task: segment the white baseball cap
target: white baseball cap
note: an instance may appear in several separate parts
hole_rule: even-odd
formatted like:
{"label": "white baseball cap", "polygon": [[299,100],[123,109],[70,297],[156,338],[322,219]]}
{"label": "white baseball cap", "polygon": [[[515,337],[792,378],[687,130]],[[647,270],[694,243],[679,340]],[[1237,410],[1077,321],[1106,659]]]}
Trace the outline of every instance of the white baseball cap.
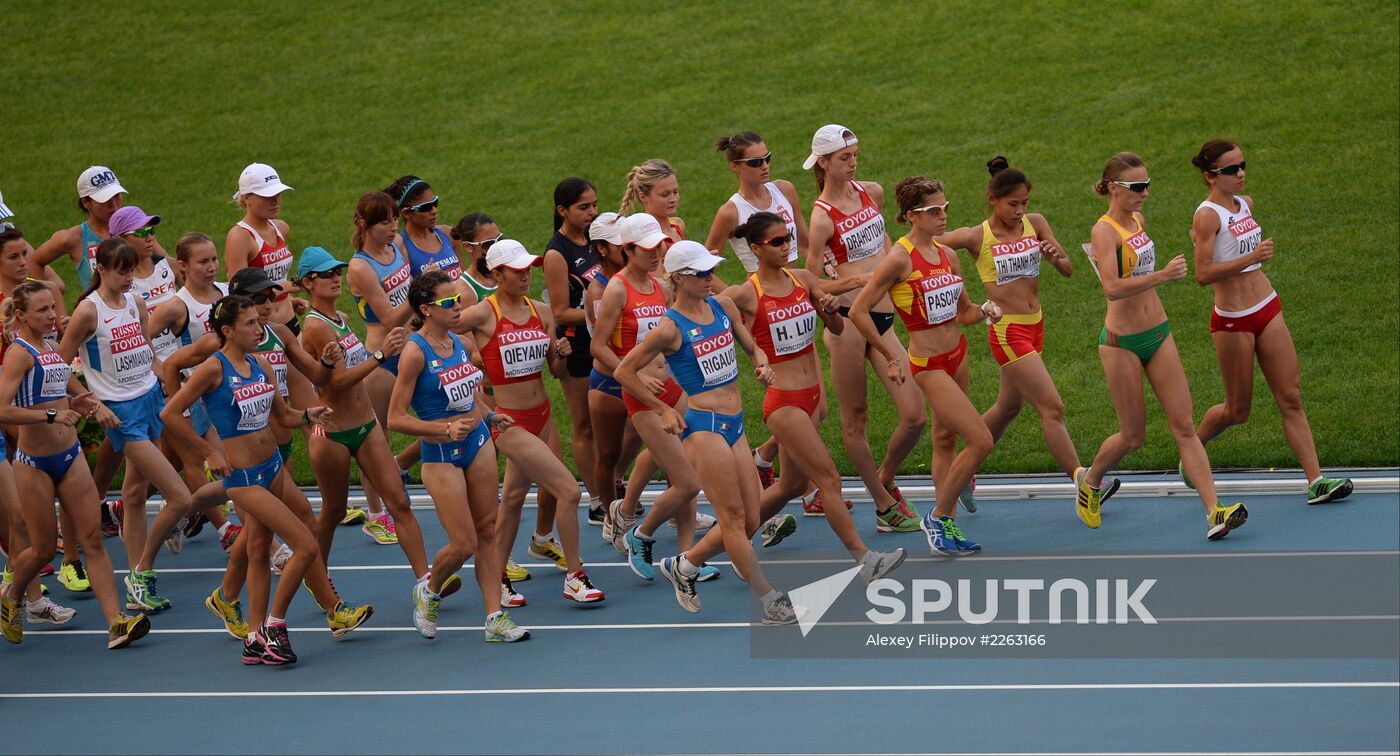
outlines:
{"label": "white baseball cap", "polygon": [[817,130],[812,140],[812,152],[803,164],[803,170],[810,170],[816,163],[819,157],[832,154],[846,147],[857,144],[857,139],[853,132],[845,127],[837,124],[828,124]]}
{"label": "white baseball cap", "polygon": [[0,221],[14,216],[14,214],[4,203],[3,194],[0,194]]}
{"label": "white baseball cap", "polygon": [[672,245],[665,255],[664,268],[667,273],[672,273],[683,270],[709,271],[723,262],[723,258],[711,254],[702,243],[690,240],[682,240]]}
{"label": "white baseball cap", "polygon": [[622,217],[615,213],[605,212],[596,217],[590,225],[588,230],[590,242],[601,240],[616,245],[623,245],[623,228],[624,222]]}
{"label": "white baseball cap", "polygon": [[265,198],[274,196],[293,188],[282,183],[276,171],[270,165],[254,163],[247,166],[240,175],[238,190],[232,198],[236,200],[245,195],[252,194]]}
{"label": "white baseball cap", "polygon": [[658,221],[648,213],[638,213],[627,217],[622,223],[621,239],[624,244],[634,244],[644,249],[653,249],[664,242],[669,238],[662,230]]}
{"label": "white baseball cap", "polygon": [[90,198],[99,203],[105,203],[115,196],[126,192],[115,175],[109,168],[102,166],[92,166],[81,173],[77,181],[77,190],[80,198]]}
{"label": "white baseball cap", "polygon": [[486,258],[487,268],[492,270],[503,266],[515,270],[522,270],[534,266],[542,265],[542,257],[530,254],[520,242],[510,239],[503,239],[493,244],[488,251]]}

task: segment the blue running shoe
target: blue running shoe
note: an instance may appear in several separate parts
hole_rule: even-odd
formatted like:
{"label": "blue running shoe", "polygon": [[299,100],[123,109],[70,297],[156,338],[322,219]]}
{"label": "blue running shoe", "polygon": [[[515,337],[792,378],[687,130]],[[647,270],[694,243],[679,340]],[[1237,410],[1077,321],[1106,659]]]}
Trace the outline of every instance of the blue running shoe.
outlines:
{"label": "blue running shoe", "polygon": [[933,556],[956,556],[958,552],[956,541],[945,532],[943,520],[947,520],[951,522],[950,518],[937,518],[931,510],[920,520],[920,527],[926,538]]}
{"label": "blue running shoe", "polygon": [[639,536],[636,525],[625,533],[628,564],[632,571],[639,577],[648,581],[654,580],[654,572],[652,562],[652,548],[656,540]]}
{"label": "blue running shoe", "polygon": [[702,565],[698,568],[697,582],[706,582],[716,579],[720,576],[720,572],[718,568],[706,564]]}
{"label": "blue running shoe", "polygon": [[965,555],[981,551],[980,545],[967,539],[951,517],[940,517],[940,519],[946,538],[951,538],[957,549],[957,556]]}

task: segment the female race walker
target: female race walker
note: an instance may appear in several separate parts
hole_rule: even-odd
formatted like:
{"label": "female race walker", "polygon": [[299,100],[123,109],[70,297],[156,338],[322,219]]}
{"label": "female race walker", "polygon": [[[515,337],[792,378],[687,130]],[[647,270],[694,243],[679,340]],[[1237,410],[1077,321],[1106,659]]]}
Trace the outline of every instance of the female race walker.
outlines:
{"label": "female race walker", "polygon": [[512,642],[529,638],[529,632],[517,626],[501,607],[502,591],[497,579],[505,560],[495,545],[495,531],[498,505],[496,455],[490,432],[492,423],[508,428],[514,421],[510,416],[477,409],[482,373],[472,362],[469,348],[451,332],[462,314],[461,297],[449,275],[441,271],[428,271],[410,285],[409,302],[415,314],[416,329],[405,346],[389,410],[390,430],[422,436],[423,477],[449,541],[433,558],[431,574],[417,583],[413,591],[415,627],[424,638],[435,638],[441,597],[449,580],[475,552],[475,574],[486,610],[485,639],[492,642]]}
{"label": "female race walker", "polygon": [[599,269],[600,260],[588,237],[589,226],[598,215],[596,191],[592,184],[581,178],[567,178],[559,183],[554,190],[553,235],[547,244],[543,257],[543,269],[548,302],[556,325],[555,335],[569,340],[570,349],[560,381],[572,423],[571,448],[575,465],[589,494],[588,522],[596,526],[603,523],[612,488],[596,488],[592,472],[595,466],[595,447],[588,402],[591,355],[591,333],[586,327],[583,306],[583,297],[589,281]]}
{"label": "female race walker", "polygon": [[450,231],[450,237],[461,245],[467,256],[463,262],[463,274],[458,280],[458,290],[464,294],[464,306],[472,306],[496,291],[496,285],[485,265],[485,256],[490,247],[502,238],[502,233],[493,219],[484,213],[474,212],[463,216]]}
{"label": "female race walker", "polygon": [[664,160],[652,159],[631,168],[627,174],[625,191],[617,215],[626,217],[635,205],[640,205],[643,211],[654,218],[672,243],[686,238],[686,227],[683,220],[675,216],[680,200],[678,179],[672,166]]}
{"label": "female race walker", "polygon": [[563,369],[559,359],[568,357],[569,340],[553,338],[553,318],[528,297],[532,269],[542,263],[542,258],[531,254],[517,241],[506,239],[493,245],[485,260],[497,283],[497,291],[461,315],[457,331],[474,337],[488,382],[493,386],[497,412],[512,417],[514,424],[491,432],[498,448],[507,460],[501,501],[502,519],[497,529],[496,546],[502,555],[508,554],[518,531],[524,499],[532,483],[539,485],[541,507],[554,506],[558,542],[547,531],[533,533],[527,553],[537,559],[553,562],[564,574],[563,596],[579,603],[604,601],[604,592],[594,587],[584,569],[579,549],[579,525],[577,510],[581,497],[579,485],[562,461],[562,447],[542,377],[548,363],[551,370]]}
{"label": "female race walker", "polygon": [[[967,395],[968,382],[967,341],[959,326],[988,321],[995,324],[1001,317],[1000,307],[991,301],[975,307],[967,296],[956,252],[934,240],[946,229],[948,204],[942,182],[921,177],[906,178],[897,185],[898,221],[911,223],[910,232],[898,240],[851,306],[851,322],[872,339],[878,330],[869,310],[888,296],[910,335],[906,369],[906,353],[889,350],[883,342],[871,344],[886,359],[885,374],[892,380],[903,384],[909,376],[923,393],[933,417],[931,473],[936,487],[936,505],[920,522],[933,555],[956,556],[979,552],[980,546],[966,538],[955,521],[958,502],[982,461],[990,454],[994,443],[988,428]],[[964,439],[964,450],[956,452],[957,437]]]}
{"label": "female race walker", "polygon": [[[328,423],[333,411],[317,406],[296,414],[279,399],[273,371],[267,362],[251,355],[265,336],[253,301],[235,294],[217,302],[210,319],[223,346],[193,372],[163,410],[162,417],[179,442],[197,448],[215,474],[222,477],[226,493],[247,518],[245,538],[249,539],[248,591],[250,629],[242,647],[243,664],[277,666],[298,661],[289,641],[286,619],[290,603],[305,576],[321,558],[314,534],[285,502],[300,494],[283,465],[270,422],[289,428]],[[268,608],[271,577],[266,554],[271,534],[263,535],[261,550],[252,545],[263,530],[279,535],[293,550]],[[212,445],[196,433],[184,413],[200,398],[221,443]]]}
{"label": "female race walker", "polygon": [[463,275],[463,268],[451,239],[449,226],[438,225],[440,197],[425,180],[412,175],[402,177],[385,191],[396,201],[403,226],[399,238],[408,261],[411,277],[415,278],[427,272],[438,271],[445,273],[454,282]]}
{"label": "female race walker", "polygon": [[1197,484],[1208,521],[1208,540],[1218,540],[1245,523],[1248,513],[1243,503],[1224,508],[1217,503],[1209,460],[1193,427],[1190,391],[1170,325],[1156,289],[1159,285],[1184,278],[1188,270],[1183,256],[1177,254],[1162,270],[1155,270],[1155,244],[1146,233],[1142,211],[1150,182],[1144,162],[1135,153],[1121,152],[1110,158],[1094,191],[1109,198],[1108,212],[1094,225],[1087,248],[1109,304],[1099,339],[1099,353],[1119,424],[1119,431],[1104,441],[1089,468],[1076,470],[1074,477],[1077,484],[1076,513],[1090,529],[1100,526],[1100,487],[1103,475],[1124,457],[1144,444],[1145,424],[1142,377],[1146,372],[1179,449],[1183,468]]}
{"label": "female race walker", "polygon": [[80,225],[57,231],[35,251],[30,260],[31,275],[42,280],[46,271],[56,259],[66,256],[73,262],[79,284],[85,288],[91,281],[97,246],[112,235],[108,232],[108,222],[112,215],[123,206],[125,190],[111,170],[103,166],[90,166],[77,179],[78,206],[87,217]]}
{"label": "female race walker", "polygon": [[[724,291],[752,329],[753,339],[771,367],[774,379],[764,396],[763,419],[779,444],[784,474],[778,485],[763,494],[763,502],[774,509],[771,514],[765,507],[755,521],[746,521],[750,528],[778,511],[789,498],[804,493],[810,481],[816,483],[825,500],[841,501],[841,477],[819,433],[820,416],[818,412],[823,390],[821,365],[815,347],[816,324],[819,316],[828,329],[841,330],[844,326],[834,297],[821,291],[817,277],[805,269],[788,270],[793,242],[788,220],[776,214],[759,210],[734,230],[756,257],[758,268],[746,281]],[[836,506],[827,514],[828,523],[851,555],[863,566],[867,582],[888,573],[904,560],[904,549],[886,553],[870,550],[861,539],[849,510]]]}
{"label": "female race walker", "polygon": [[[839,335],[828,329],[823,336],[830,357],[832,377],[838,399],[845,451],[873,497],[876,508],[877,532],[911,532],[919,529],[919,514],[907,504],[893,480],[900,466],[917,443],[926,425],[921,400],[914,385],[891,382],[867,336],[856,329],[844,329]],[[835,124],[821,127],[812,138],[812,151],[802,167],[813,171],[820,194],[812,212],[806,268],[817,275],[830,265],[841,285],[826,291],[841,295],[841,315],[848,315],[851,302],[890,247],[881,210],[885,190],[877,183],[856,181],[858,142],[852,131]],[[890,437],[884,461],[877,468],[868,441],[867,361],[871,362],[900,418]],[[903,355],[903,348],[891,329],[895,317],[885,300],[872,314],[880,339],[890,353]]]}
{"label": "female race walker", "polygon": [[[710,271],[723,261],[694,241],[674,243],[665,256],[665,267],[676,295],[674,306],[665,310],[657,326],[616,366],[615,374],[623,388],[658,415],[658,423],[666,433],[679,436],[720,522],[692,548],[660,562],[660,571],[673,584],[678,603],[686,612],[697,613],[702,606],[695,588],[701,566],[710,558],[726,551],[764,608],[763,624],[793,624],[797,617],[787,595],[771,587],[755,557],[747,522],[757,522],[760,486],[751,451],[745,438],[741,396],[736,382],[739,371],[734,348],[735,340],[751,356],[758,379],[767,386],[773,384],[774,374],[729,298],[711,296]],[[660,356],[664,357],[671,373],[692,401],[683,415],[656,393],[640,371]]]}
{"label": "female race walker", "polygon": [[[1064,277],[1072,275],[1072,265],[1043,215],[1028,212],[1031,183],[1021,170],[1010,167],[1005,157],[997,156],[986,163],[991,176],[987,189],[991,216],[980,225],[953,230],[937,239],[942,245],[971,252],[989,300],[1001,308],[1004,316],[987,330],[992,354],[1002,371],[997,401],[982,416],[995,444],[1028,401],[1038,411],[1047,448],[1064,474],[1072,476],[1079,467],[1078,454],[1064,424],[1064,406],[1042,359],[1044,327],[1039,295],[1039,278],[1042,258],[1047,261]],[[1117,490],[1116,478],[1103,490],[1102,502]]]}
{"label": "female race walker", "polygon": [[[36,576],[57,550],[53,503],[56,497],[76,525],[68,537],[78,541],[87,559],[87,578],[109,626],[108,649],[125,647],[148,633],[151,625],[143,613],[130,618],[121,612],[113,569],[100,534],[99,498],[74,428],[83,416],[96,417],[104,427],[114,425],[117,418],[94,402],[47,336],[59,318],[55,294],[47,283],[30,281],[20,284],[7,296],[0,319],[14,329],[15,343],[9,345],[0,378],[0,423],[20,426],[14,468],[0,450],[0,495],[15,505],[14,517],[23,511],[23,523],[12,523],[11,533],[27,530],[29,542],[10,540],[12,576],[0,593],[0,628],[8,642],[22,641],[22,616],[32,623],[65,624],[76,613],[39,595]],[[30,586],[27,607],[24,601],[24,586]]]}
{"label": "female race walker", "polygon": [[[1285,438],[1302,465],[1308,484],[1308,505],[1344,499],[1354,488],[1349,478],[1324,478],[1310,426],[1302,405],[1299,368],[1293,340],[1282,315],[1281,301],[1260,266],[1274,256],[1273,238],[1265,239],[1254,215],[1254,200],[1238,193],[1245,187],[1245,160],[1240,146],[1226,140],[1213,140],[1206,143],[1192,160],[1209,189],[1209,195],[1196,210],[1192,228],[1197,283],[1214,286],[1214,308],[1210,327],[1224,383],[1225,401],[1207,410],[1196,431],[1203,444],[1248,419],[1252,403],[1254,366],[1257,361],[1281,411]],[[1190,486],[1193,479],[1183,465],[1183,478]]]}
{"label": "female race walker", "polygon": [[[147,313],[139,297],[131,291],[138,255],[122,238],[111,238],[99,244],[93,279],[81,296],[59,346],[66,364],[82,353],[85,379],[96,398],[116,415],[119,422],[105,430],[114,450],[126,460],[127,468],[122,490],[124,505],[122,536],[127,552],[130,571],[124,580],[128,608],[159,612],[170,607],[170,602],[156,592],[155,560],[161,545],[189,511],[191,500],[189,489],[157,446],[164,427],[159,416],[165,401],[157,377],[161,367],[145,336]],[[146,516],[147,486],[154,485],[166,502],[152,522],[148,539]]]}
{"label": "female race walker", "polygon": [[279,218],[282,193],[293,189],[283,183],[275,170],[266,164],[254,163],[247,166],[240,175],[238,189],[233,198],[245,212],[244,216],[227,234],[224,253],[226,272],[229,278],[245,267],[258,267],[282,288],[281,298],[274,303],[273,320],[284,324],[294,333],[300,333],[300,326],[290,293],[289,279],[293,261],[287,238],[289,231],[288,224]]}

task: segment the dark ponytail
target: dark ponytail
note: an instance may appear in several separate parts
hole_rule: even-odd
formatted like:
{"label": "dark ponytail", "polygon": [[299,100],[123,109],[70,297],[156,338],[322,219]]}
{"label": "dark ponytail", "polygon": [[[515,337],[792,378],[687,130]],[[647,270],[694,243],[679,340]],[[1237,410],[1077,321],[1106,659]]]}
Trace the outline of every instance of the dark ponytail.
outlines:
{"label": "dark ponytail", "polygon": [[95,253],[95,261],[91,280],[87,288],[78,297],[79,302],[98,289],[101,284],[101,274],[97,269],[98,265],[111,271],[124,273],[135,268],[138,262],[136,252],[127,242],[119,237],[114,237],[103,241],[99,244]]}
{"label": "dark ponytail", "polygon": [[1215,139],[1205,143],[1196,156],[1191,159],[1191,164],[1203,173],[1216,167],[1216,162],[1226,153],[1238,148],[1238,145],[1231,141],[1222,139]]}
{"label": "dark ponytail", "polygon": [[770,238],[766,232],[774,225],[781,225],[786,231],[786,222],[777,214],[765,211],[753,213],[744,223],[736,227],[731,236],[741,238],[751,245],[764,242]]}
{"label": "dark ponytail", "polygon": [[764,142],[761,136],[752,131],[743,131],[736,134],[719,138],[716,142],[716,150],[725,153],[727,159],[731,162],[737,162],[743,160],[743,153],[747,147]]}
{"label": "dark ponytail", "polygon": [[577,202],[587,191],[592,190],[596,191],[595,187],[585,179],[577,177],[571,177],[563,180],[555,187],[553,195],[554,204],[553,213],[553,231],[559,231],[563,223],[563,215],[560,211],[561,206],[566,209]]}
{"label": "dark ponytail", "polygon": [[988,194],[995,199],[999,199],[1008,195],[1024,185],[1028,191],[1034,187],[1025,174],[1020,170],[1010,166],[1006,157],[999,155],[987,161],[987,167],[991,177],[988,186]]}
{"label": "dark ponytail", "polygon": [[241,295],[228,295],[217,301],[210,312],[209,327],[217,336],[222,347],[226,342],[226,336],[222,330],[224,326],[233,327],[242,313],[247,310],[255,308],[253,301],[248,297]]}
{"label": "dark ponytail", "polygon": [[[452,228],[449,233],[452,239],[465,244],[471,243],[477,231],[483,226],[496,223],[492,217],[480,211],[470,213],[462,217]],[[490,271],[485,265],[485,254],[476,260],[475,268],[482,276],[490,278]]]}

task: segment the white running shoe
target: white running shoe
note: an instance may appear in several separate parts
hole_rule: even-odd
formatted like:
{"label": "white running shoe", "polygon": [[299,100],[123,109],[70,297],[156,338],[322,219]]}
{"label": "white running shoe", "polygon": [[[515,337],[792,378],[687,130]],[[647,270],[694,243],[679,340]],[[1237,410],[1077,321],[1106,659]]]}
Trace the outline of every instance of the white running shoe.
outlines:
{"label": "white running shoe", "polygon": [[441,600],[440,596],[435,596],[429,593],[426,579],[415,583],[412,594],[414,603],[413,622],[420,636],[426,639],[432,639],[436,637],[437,627],[437,621]]}
{"label": "white running shoe", "polygon": [[517,608],[526,605],[527,601],[525,597],[514,589],[512,583],[509,578],[503,578],[501,586],[501,606],[509,608]]}
{"label": "white running shoe", "polygon": [[762,619],[762,624],[769,625],[786,625],[795,624],[798,619],[798,611],[786,593],[780,593],[778,596],[764,605],[764,615]]}
{"label": "white running shoe", "polygon": [[[695,533],[697,536],[705,533],[711,529],[718,523],[715,517],[705,513],[697,513],[695,519]],[[668,527],[675,531],[678,527],[677,522],[675,518],[668,522]]]}
{"label": "white running shoe", "polygon": [[582,569],[566,575],[564,582],[563,595],[567,598],[579,603],[593,603],[605,600],[605,593],[593,586],[587,574]]}
{"label": "white running shoe", "polygon": [[283,572],[287,563],[293,555],[292,549],[283,542],[270,559],[271,568],[272,574],[280,576]]}
{"label": "white running shoe", "polygon": [[860,562],[860,574],[865,583],[868,584],[883,577],[895,569],[903,562],[907,555],[903,548],[888,552],[880,552],[869,549]]}
{"label": "white running shoe", "polygon": [[26,605],[26,619],[32,624],[44,624],[63,625],[69,622],[76,614],[76,610],[58,605],[47,596],[43,596],[37,601]]}

